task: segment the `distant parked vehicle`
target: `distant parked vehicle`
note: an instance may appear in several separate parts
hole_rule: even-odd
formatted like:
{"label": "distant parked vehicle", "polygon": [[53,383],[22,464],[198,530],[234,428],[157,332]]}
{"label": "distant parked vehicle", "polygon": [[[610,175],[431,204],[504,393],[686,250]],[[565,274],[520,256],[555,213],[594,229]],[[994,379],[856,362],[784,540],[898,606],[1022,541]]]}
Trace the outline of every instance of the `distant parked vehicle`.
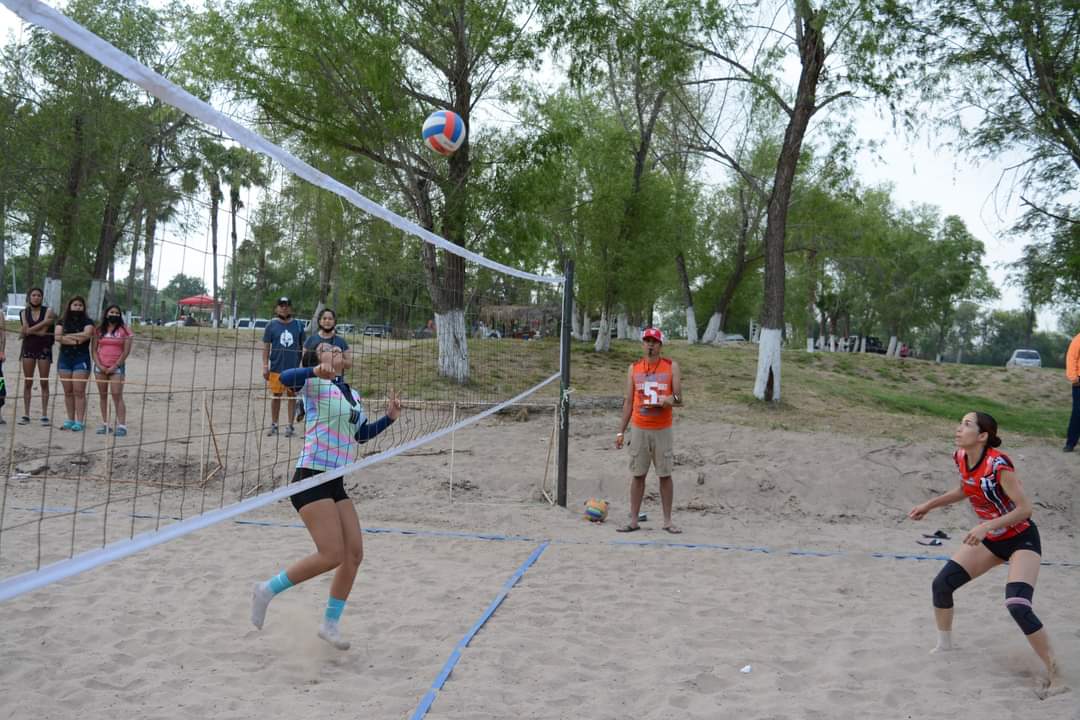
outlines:
{"label": "distant parked vehicle", "polygon": [[723,338],[724,342],[746,342],[746,338],[741,334],[735,333],[733,334],[725,334]]}
{"label": "distant parked vehicle", "polygon": [[381,324],[369,324],[364,327],[363,335],[377,337],[388,337],[391,333],[391,329],[389,325]]}
{"label": "distant parked vehicle", "polygon": [[1031,349],[1015,349],[1007,362],[1004,367],[1028,367],[1041,368],[1041,357],[1037,350]]}
{"label": "distant parked vehicle", "polygon": [[867,336],[865,339],[865,352],[870,353],[885,354],[887,351],[887,347],[883,345],[880,339],[874,336]]}
{"label": "distant parked vehicle", "polygon": [[337,334],[342,335],[350,335],[355,333],[356,331],[355,325],[351,323],[340,323],[336,325],[336,330]]}
{"label": "distant parked vehicle", "polygon": [[413,330],[413,339],[428,339],[434,337],[434,334],[430,328],[426,326],[422,326]]}
{"label": "distant parked vehicle", "polygon": [[264,318],[254,319],[247,318],[241,319],[237,322],[237,329],[258,330],[264,329],[269,324],[269,320]]}
{"label": "distant parked vehicle", "polygon": [[5,309],[5,313],[4,317],[5,321],[20,321],[20,314],[23,309],[26,309],[21,305],[10,305]]}

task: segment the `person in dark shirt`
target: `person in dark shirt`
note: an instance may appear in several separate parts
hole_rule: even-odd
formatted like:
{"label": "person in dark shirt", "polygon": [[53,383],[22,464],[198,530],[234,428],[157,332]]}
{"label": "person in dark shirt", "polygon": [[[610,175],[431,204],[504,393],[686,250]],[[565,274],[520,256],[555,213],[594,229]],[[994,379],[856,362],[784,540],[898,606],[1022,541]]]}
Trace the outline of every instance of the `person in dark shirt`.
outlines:
{"label": "person in dark shirt", "polygon": [[287,416],[289,420],[285,433],[285,437],[292,437],[295,433],[293,422],[296,410],[296,391],[283,385],[280,380],[281,373],[300,366],[301,355],[305,339],[303,325],[292,316],[292,306],[289,297],[280,297],[275,308],[275,317],[266,327],[263,337],[263,377],[267,382],[272,395],[271,406],[271,425],[267,436],[277,436],[282,395],[288,394]]}

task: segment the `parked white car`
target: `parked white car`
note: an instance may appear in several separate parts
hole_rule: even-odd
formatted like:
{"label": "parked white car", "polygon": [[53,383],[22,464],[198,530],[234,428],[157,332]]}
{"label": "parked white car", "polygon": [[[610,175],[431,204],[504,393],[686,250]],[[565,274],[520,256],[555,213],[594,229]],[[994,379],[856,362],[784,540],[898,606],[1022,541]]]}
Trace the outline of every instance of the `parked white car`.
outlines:
{"label": "parked white car", "polygon": [[1041,357],[1037,350],[1031,349],[1016,349],[1005,365],[1007,368],[1012,367],[1030,367],[1041,368]]}
{"label": "parked white car", "polygon": [[5,310],[4,317],[5,321],[20,321],[20,314],[24,307],[20,305],[9,305]]}

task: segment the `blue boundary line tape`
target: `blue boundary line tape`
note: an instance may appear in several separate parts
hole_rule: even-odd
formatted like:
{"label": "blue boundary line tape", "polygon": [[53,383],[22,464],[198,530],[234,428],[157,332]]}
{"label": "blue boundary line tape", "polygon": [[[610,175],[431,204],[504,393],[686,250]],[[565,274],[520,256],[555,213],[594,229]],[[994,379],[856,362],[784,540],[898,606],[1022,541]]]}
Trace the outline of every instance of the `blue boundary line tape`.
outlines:
{"label": "blue boundary line tape", "polygon": [[419,720],[424,717],[436,699],[440,691],[449,677],[464,651],[478,632],[491,617],[507,596],[511,590],[548,547],[551,542],[545,541],[535,548],[526,560],[503,585],[502,589],[480,618],[456,645],[440,672],[429,689],[422,698],[414,713],[410,716],[411,720]]}
{"label": "blue boundary line tape", "polygon": [[[839,550],[775,549],[762,546],[747,546],[707,543],[680,543],[652,540],[610,540],[602,543],[612,546],[646,547],[741,552],[802,557],[823,557],[867,556],[877,559],[927,561],[947,561],[950,555],[932,555],[917,553],[874,551],[862,552],[851,552]],[[525,536],[447,531],[388,528],[363,528],[364,534],[389,534],[406,536],[512,542],[541,542],[540,538]],[[264,520],[234,520],[233,524],[265,527],[304,528],[304,524]],[[41,513],[70,513],[75,512],[72,508],[54,507],[39,508],[27,507],[15,507],[11,509]],[[1042,560],[1041,565],[1051,567],[1080,568],[1080,562]],[[559,545],[589,545],[598,543],[581,540],[548,539],[543,542]],[[128,514],[139,519],[156,519],[157,516],[145,514]],[[80,514],[93,514],[94,509],[76,511]],[[178,520],[182,518],[161,515],[161,519]]]}

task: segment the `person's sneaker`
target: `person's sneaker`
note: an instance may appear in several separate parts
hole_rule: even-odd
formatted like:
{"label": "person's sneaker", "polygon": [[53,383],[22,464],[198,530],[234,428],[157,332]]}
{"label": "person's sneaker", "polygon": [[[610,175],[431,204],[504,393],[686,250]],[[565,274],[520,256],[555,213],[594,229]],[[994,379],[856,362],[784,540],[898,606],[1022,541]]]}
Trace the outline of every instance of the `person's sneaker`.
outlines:
{"label": "person's sneaker", "polygon": [[345,651],[351,647],[351,643],[343,638],[340,633],[337,622],[329,622],[324,620],[319,629],[318,636],[339,650]]}
{"label": "person's sneaker", "polygon": [[127,435],[128,431],[125,425],[118,425],[114,433],[116,437],[123,437]]}
{"label": "person's sneaker", "polygon": [[48,417],[47,416],[43,416],[40,418],[40,422],[42,427],[46,427],[50,426],[50,421]]}
{"label": "person's sneaker", "polygon": [[59,428],[61,431],[65,431],[73,429],[73,426],[76,424],[75,421],[68,419],[70,420],[65,420],[61,427]]}
{"label": "person's sneaker", "polygon": [[108,434],[109,430],[109,426],[104,424],[99,426],[95,432],[98,435],[104,435]]}
{"label": "person's sneaker", "polygon": [[1075,444],[1066,444],[1063,448],[1063,452],[1073,452],[1075,448]]}
{"label": "person's sneaker", "polygon": [[295,429],[293,425],[289,424],[286,428],[284,434],[286,438],[292,438],[295,434]]}
{"label": "person's sneaker", "polygon": [[0,417],[0,425],[2,425],[6,424],[6,419],[5,421],[1,414]]}
{"label": "person's sneaker", "polygon": [[16,424],[23,425],[28,425],[31,421],[30,416],[25,415],[20,417]]}
{"label": "person's sneaker", "polygon": [[81,432],[85,429],[85,425],[82,423],[77,421],[73,421],[71,425],[70,430],[74,432]]}
{"label": "person's sneaker", "polygon": [[276,424],[272,424],[267,434],[267,437],[278,436],[278,427]]}

